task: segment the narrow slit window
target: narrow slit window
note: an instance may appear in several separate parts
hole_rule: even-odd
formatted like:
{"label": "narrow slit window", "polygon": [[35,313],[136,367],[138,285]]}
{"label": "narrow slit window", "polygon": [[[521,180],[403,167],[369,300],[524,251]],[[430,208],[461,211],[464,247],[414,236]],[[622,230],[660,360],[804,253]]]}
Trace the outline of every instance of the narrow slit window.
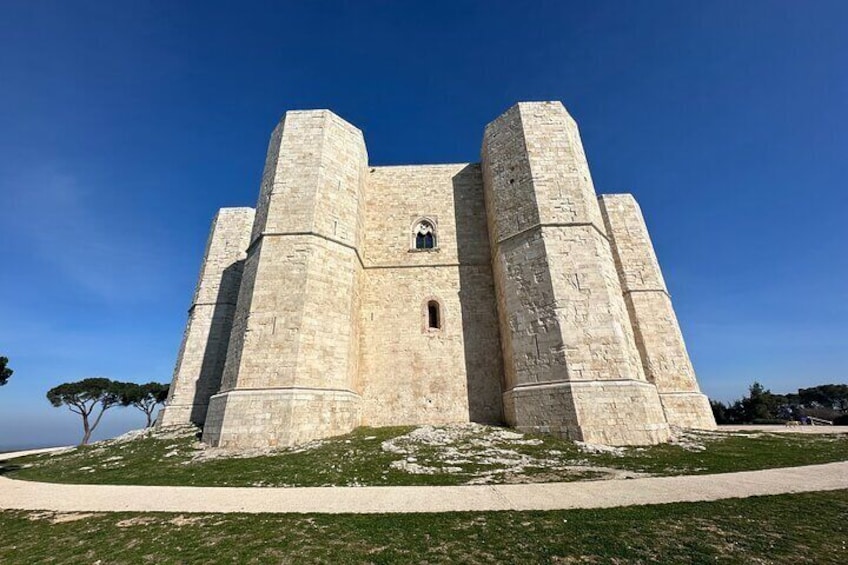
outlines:
{"label": "narrow slit window", "polygon": [[440,311],[438,302],[434,301],[430,301],[427,308],[428,314],[428,328],[432,330],[436,330],[441,328]]}

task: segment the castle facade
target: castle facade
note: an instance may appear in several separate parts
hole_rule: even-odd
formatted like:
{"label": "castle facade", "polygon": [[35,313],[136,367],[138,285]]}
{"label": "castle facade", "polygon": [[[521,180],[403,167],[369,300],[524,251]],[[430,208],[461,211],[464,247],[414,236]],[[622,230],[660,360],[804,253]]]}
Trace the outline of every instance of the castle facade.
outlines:
{"label": "castle facade", "polygon": [[670,427],[713,428],[715,424],[707,398],[700,391],[641,211],[631,194],[596,195],[576,123],[560,102],[518,103],[485,128],[480,163],[370,167],[362,132],[328,110],[288,111],[272,134],[256,208],[222,208],[214,220],[167,403],[158,420],[159,426],[193,423],[203,426],[203,440],[212,445],[236,448],[286,446],[347,432],[360,425],[442,424],[475,421],[610,445],[643,445],[667,441]]}

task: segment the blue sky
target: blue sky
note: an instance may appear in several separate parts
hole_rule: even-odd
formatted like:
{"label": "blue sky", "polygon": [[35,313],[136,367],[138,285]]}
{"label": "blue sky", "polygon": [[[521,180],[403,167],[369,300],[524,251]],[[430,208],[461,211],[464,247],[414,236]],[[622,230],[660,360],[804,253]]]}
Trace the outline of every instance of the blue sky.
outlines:
{"label": "blue sky", "polygon": [[[579,123],[598,192],[633,192],[642,204],[703,390],[724,401],[740,396],[754,378],[776,391],[845,380],[848,373],[848,283],[848,3],[840,1],[652,2],[297,2],[88,2],[7,0],[0,9],[0,354],[10,357],[15,376],[0,391],[0,445],[76,442],[81,432],[76,415],[49,406],[43,394],[55,384],[97,375],[139,381],[170,379],[210,221],[218,206],[254,206],[269,132],[286,109],[329,108],[363,129],[373,164],[478,161],[483,126],[518,100],[562,100]],[[104,418],[100,437],[141,425],[142,413],[116,409]]]}

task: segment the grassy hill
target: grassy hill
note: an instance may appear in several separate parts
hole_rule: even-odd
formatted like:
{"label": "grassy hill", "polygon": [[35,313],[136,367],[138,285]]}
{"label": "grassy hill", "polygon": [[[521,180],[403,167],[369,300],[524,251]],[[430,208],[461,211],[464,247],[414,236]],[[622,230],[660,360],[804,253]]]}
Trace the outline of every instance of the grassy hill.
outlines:
{"label": "grassy hill", "polygon": [[53,482],[107,484],[226,486],[321,486],[490,484],[611,479],[653,475],[701,474],[791,466],[848,460],[848,434],[806,435],[753,432],[679,432],[672,443],[644,448],[614,448],[581,444],[541,435],[526,435],[504,428],[472,424],[436,427],[359,428],[353,433],[283,450],[256,450],[239,453],[207,448],[197,440],[197,430],[189,427],[157,434],[151,430],[133,433],[124,437],[58,453],[31,456],[2,463],[2,471],[12,478]]}

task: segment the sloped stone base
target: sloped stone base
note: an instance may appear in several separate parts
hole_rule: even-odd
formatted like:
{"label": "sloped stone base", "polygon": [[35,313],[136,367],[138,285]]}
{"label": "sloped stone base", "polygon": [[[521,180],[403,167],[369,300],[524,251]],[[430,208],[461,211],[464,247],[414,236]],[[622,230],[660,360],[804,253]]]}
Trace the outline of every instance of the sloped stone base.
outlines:
{"label": "sloped stone base", "polygon": [[249,448],[284,447],[300,444],[313,440],[351,432],[360,422],[360,396],[348,391],[288,388],[282,389],[234,390],[211,397],[203,434],[203,441],[211,446],[242,449]]}
{"label": "sloped stone base", "polygon": [[670,434],[655,387],[651,383],[629,380],[611,381],[574,381],[524,386],[512,389],[504,394],[505,415],[509,424],[522,432],[548,433],[572,440],[609,445],[651,445],[668,441]]}
{"label": "sloped stone base", "polygon": [[168,404],[161,411],[157,419],[156,424],[157,428],[176,426],[183,426],[190,423],[200,426],[204,424],[208,408],[208,404]]}
{"label": "sloped stone base", "polygon": [[660,393],[659,396],[669,425],[683,428],[712,430],[716,428],[716,423],[708,399],[704,394],[697,392],[678,392],[676,393]]}

